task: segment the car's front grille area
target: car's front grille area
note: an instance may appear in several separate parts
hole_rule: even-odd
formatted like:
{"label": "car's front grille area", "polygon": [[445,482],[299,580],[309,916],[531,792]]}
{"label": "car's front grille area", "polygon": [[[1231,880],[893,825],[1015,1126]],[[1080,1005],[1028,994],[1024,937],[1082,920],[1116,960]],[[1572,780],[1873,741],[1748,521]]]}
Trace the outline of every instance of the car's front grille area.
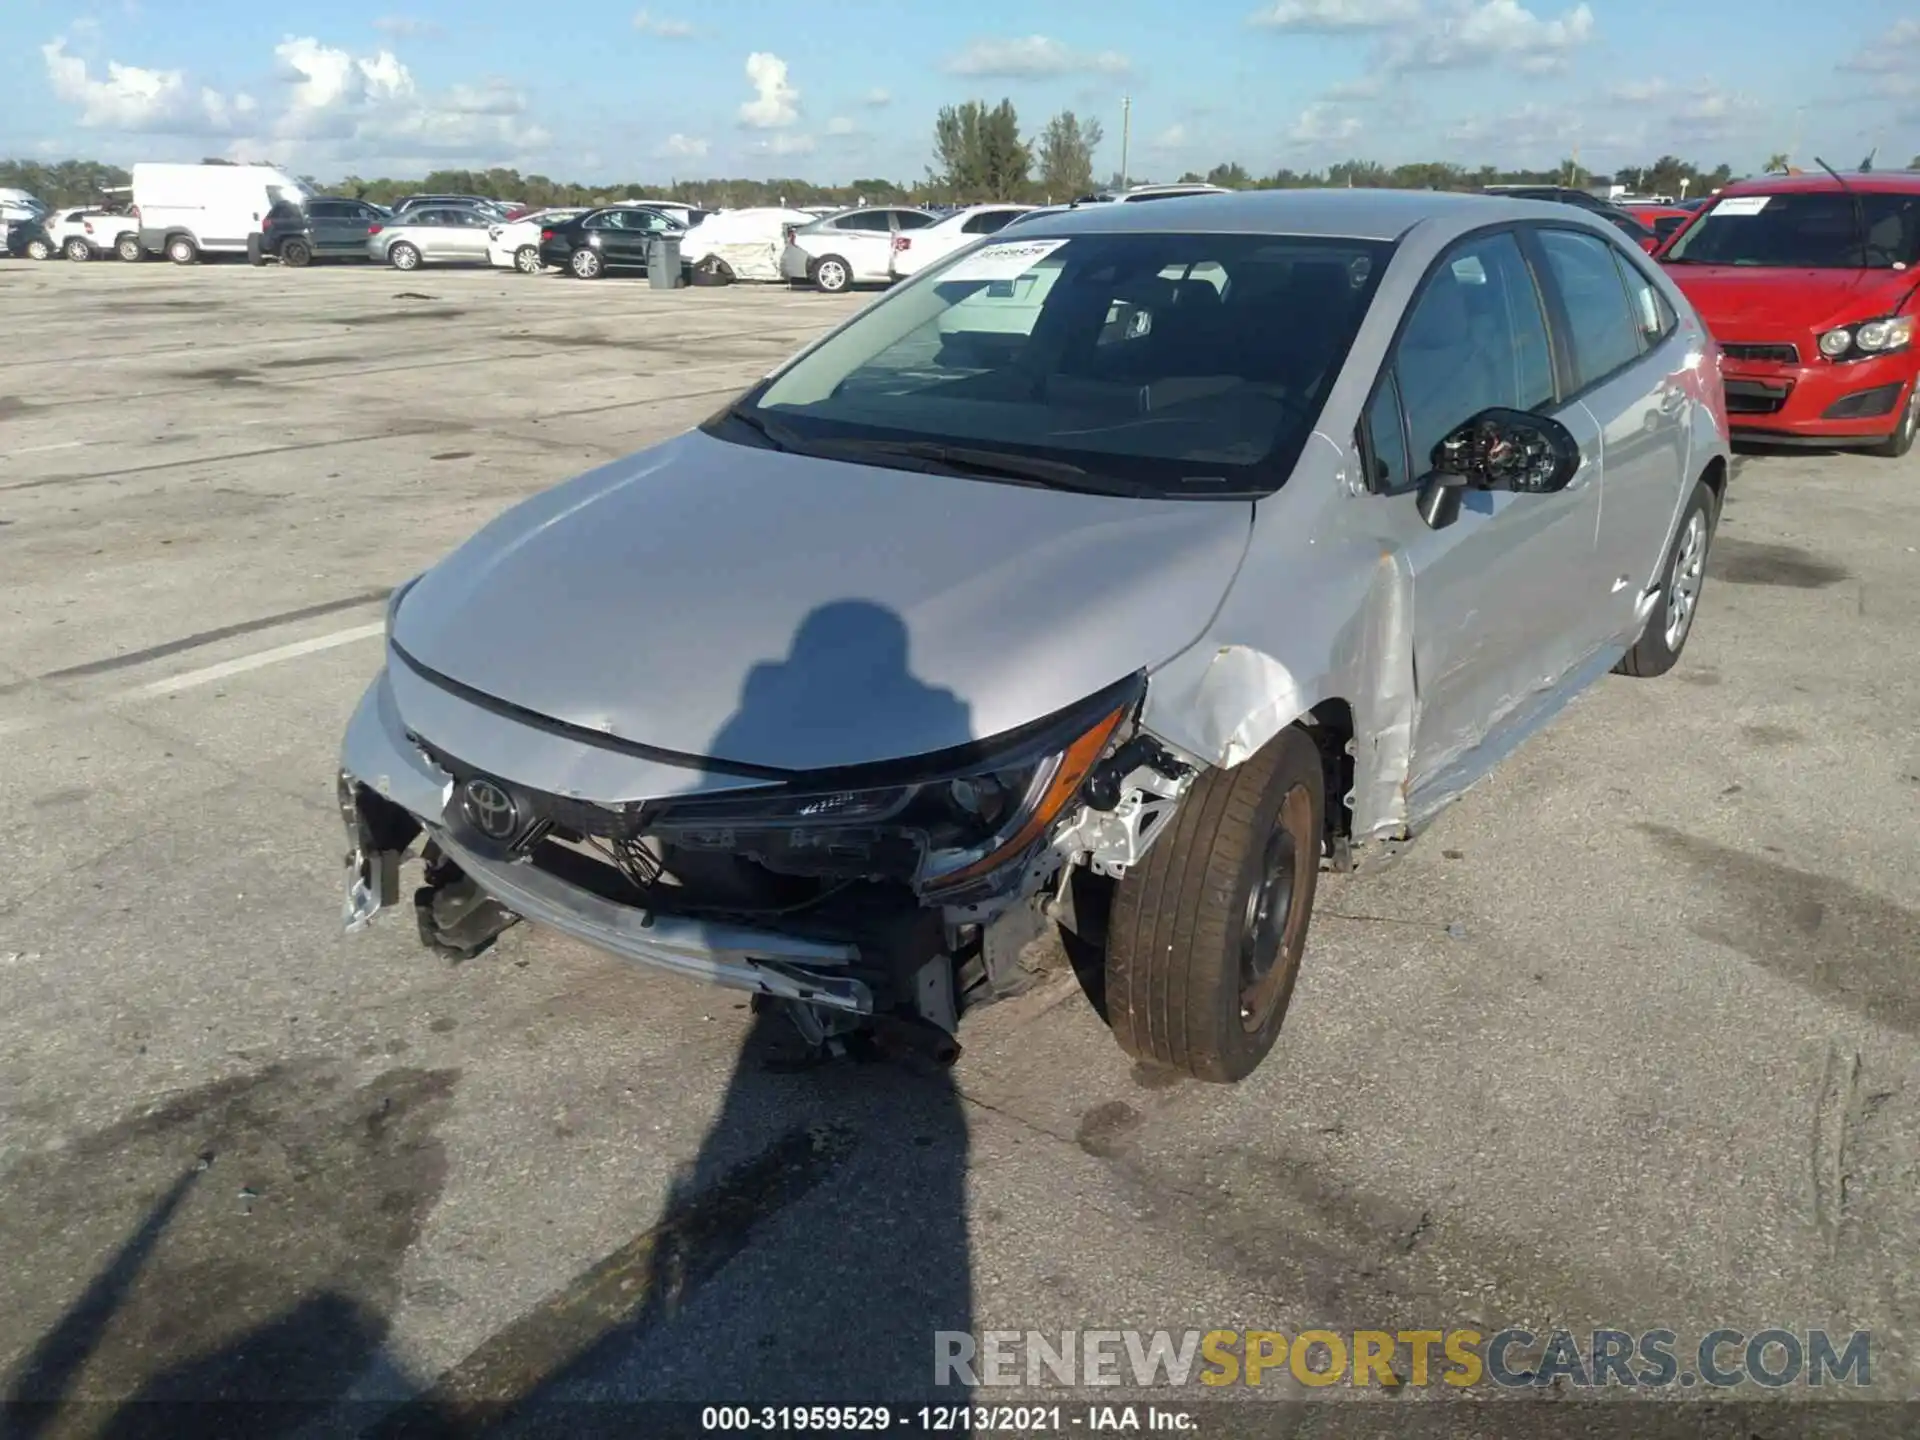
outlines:
{"label": "car's front grille area", "polygon": [[1793,388],[1790,383],[1777,384],[1759,381],[1727,379],[1724,383],[1728,413],[1733,414],[1770,414],[1778,412],[1784,405]]}
{"label": "car's front grille area", "polygon": [[1791,343],[1758,343],[1724,342],[1721,347],[1726,357],[1732,360],[1750,361],[1785,364],[1799,364],[1798,347]]}

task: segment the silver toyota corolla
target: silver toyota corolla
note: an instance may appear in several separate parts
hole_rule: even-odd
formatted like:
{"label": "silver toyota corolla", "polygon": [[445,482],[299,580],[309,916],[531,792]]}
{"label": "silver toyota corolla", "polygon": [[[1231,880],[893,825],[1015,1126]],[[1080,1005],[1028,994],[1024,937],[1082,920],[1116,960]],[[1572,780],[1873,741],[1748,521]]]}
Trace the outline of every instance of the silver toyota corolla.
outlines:
{"label": "silver toyota corolla", "polygon": [[350,930],[401,898],[400,865],[424,841],[413,910],[428,946],[471,956],[519,918],[550,925],[629,960],[751,991],[823,1045],[863,1032],[950,1055],[962,1012],[1022,988],[1021,947],[1056,922],[1103,968],[1105,1017],[1127,1052],[1208,1080],[1243,1078],[1273,1046],[1301,964],[1318,871],[1353,866],[1414,832],[1598,676],[1664,673],[1686,643],[1730,466],[1718,351],[1682,294],[1607,225],[1569,207],[1462,194],[1335,191],[1256,193],[1062,212],[964,250],[869,306],[693,431],[525,500],[393,596],[384,666],[348,727],[341,770]]}

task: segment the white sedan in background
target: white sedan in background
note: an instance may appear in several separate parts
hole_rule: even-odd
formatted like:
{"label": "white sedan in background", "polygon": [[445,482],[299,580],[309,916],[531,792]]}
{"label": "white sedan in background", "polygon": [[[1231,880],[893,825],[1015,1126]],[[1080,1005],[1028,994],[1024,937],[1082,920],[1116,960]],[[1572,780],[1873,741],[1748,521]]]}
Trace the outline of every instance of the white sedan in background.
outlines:
{"label": "white sedan in background", "polygon": [[576,218],[592,207],[570,207],[536,211],[512,220],[492,223],[488,228],[487,253],[491,267],[513,269],[526,274],[537,274],[544,268],[540,255],[541,228]]}
{"label": "white sedan in background", "polygon": [[897,232],[891,241],[890,274],[896,279],[911,275],[979,239],[996,233],[1017,218],[1034,210],[1035,206],[1012,204],[982,204],[961,209],[922,229]]}

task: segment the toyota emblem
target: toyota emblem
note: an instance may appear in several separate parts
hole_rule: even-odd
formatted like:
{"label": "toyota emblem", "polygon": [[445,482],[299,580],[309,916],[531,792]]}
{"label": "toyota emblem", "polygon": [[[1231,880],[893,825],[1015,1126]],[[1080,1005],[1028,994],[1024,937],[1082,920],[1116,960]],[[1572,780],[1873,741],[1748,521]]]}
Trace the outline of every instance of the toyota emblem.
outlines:
{"label": "toyota emblem", "polygon": [[495,841],[508,841],[516,833],[519,823],[517,806],[512,796],[499,785],[489,780],[477,777],[467,781],[464,787],[463,806],[467,819],[483,835]]}

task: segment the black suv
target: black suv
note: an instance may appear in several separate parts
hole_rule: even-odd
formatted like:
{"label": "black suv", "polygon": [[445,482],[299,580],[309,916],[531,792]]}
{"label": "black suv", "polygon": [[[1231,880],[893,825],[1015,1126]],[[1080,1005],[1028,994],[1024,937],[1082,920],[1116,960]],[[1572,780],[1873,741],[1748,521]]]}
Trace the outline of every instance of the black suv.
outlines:
{"label": "black suv", "polygon": [[341,259],[366,260],[368,228],[389,218],[385,209],[367,202],[339,197],[312,197],[302,207],[286,200],[274,204],[262,221],[262,251],[290,266],[304,266],[316,259]]}
{"label": "black suv", "polygon": [[1577,188],[1551,185],[1501,185],[1486,187],[1484,193],[1512,199],[1535,200],[1566,204],[1595,213],[1617,227],[1649,254],[1659,245],[1659,238],[1654,231],[1612,203]]}

